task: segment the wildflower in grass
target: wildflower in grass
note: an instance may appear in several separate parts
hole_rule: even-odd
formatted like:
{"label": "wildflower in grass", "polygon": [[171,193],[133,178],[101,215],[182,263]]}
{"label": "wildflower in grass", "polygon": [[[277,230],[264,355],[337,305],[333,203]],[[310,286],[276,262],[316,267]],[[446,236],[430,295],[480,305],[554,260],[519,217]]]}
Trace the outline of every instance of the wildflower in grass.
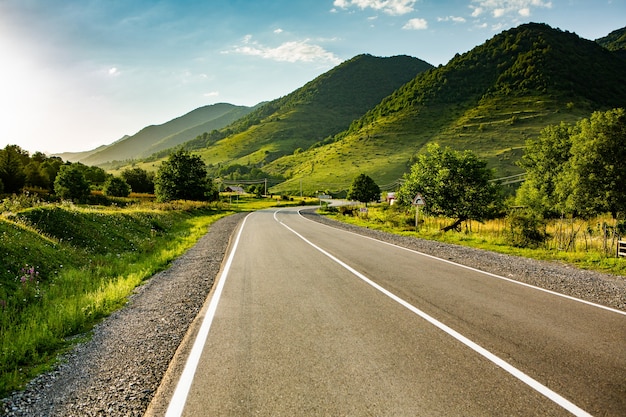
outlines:
{"label": "wildflower in grass", "polygon": [[29,266],[28,264],[23,268],[21,270],[21,274],[20,281],[23,285],[27,285],[28,284],[36,281],[39,275],[39,274],[38,270],[37,272],[34,266]]}
{"label": "wildflower in grass", "polygon": [[34,266],[29,266],[28,263],[25,267],[20,270],[21,277],[20,275],[17,280],[21,283],[21,287],[17,295],[25,302],[29,301],[29,299],[34,298],[36,299],[41,297],[41,291],[39,285],[39,273]]}

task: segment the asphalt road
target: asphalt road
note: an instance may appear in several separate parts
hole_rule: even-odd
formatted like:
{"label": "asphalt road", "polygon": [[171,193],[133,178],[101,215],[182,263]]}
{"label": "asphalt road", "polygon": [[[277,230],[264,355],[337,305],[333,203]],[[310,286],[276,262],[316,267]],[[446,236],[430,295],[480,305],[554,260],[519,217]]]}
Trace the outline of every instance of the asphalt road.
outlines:
{"label": "asphalt road", "polygon": [[199,333],[168,409],[168,416],[547,416],[573,415],[626,416],[626,314],[572,299],[306,220],[294,209],[257,211],[246,218],[232,246],[229,258],[208,302]]}

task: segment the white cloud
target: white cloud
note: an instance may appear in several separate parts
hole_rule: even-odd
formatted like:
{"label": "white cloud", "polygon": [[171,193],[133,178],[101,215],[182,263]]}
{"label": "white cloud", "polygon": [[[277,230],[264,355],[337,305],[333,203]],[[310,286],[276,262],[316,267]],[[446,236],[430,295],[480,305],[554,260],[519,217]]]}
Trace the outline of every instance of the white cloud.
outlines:
{"label": "white cloud", "polygon": [[121,73],[117,67],[111,67],[108,71],[108,75],[115,77],[115,76],[119,76]]}
{"label": "white cloud", "polygon": [[203,94],[203,96],[208,98],[212,97],[216,97],[220,95],[219,92],[215,91],[211,92],[210,92]]}
{"label": "white cloud", "polygon": [[310,40],[286,42],[274,48],[262,45],[252,40],[252,36],[248,35],[244,38],[242,45],[236,47],[232,50],[224,53],[232,52],[243,55],[254,56],[281,62],[319,62],[330,63],[336,65],[343,61],[339,58],[319,45],[311,44]]}
{"label": "white cloud", "polygon": [[403,27],[403,29],[410,30],[424,30],[428,28],[428,24],[426,20],[421,18],[413,18],[415,19],[410,19]]}
{"label": "white cloud", "polygon": [[363,10],[370,8],[374,10],[381,11],[391,15],[403,15],[414,11],[414,7],[413,7],[417,0],[335,0],[333,4],[336,7],[343,9],[347,9],[352,6],[355,6]]}
{"label": "white cloud", "polygon": [[442,22],[447,22],[451,21],[455,23],[465,23],[466,21],[466,19],[462,17],[454,16],[447,16],[445,17],[439,17],[437,20],[437,21]]}
{"label": "white cloud", "polygon": [[472,0],[472,5],[469,6],[473,9],[472,16],[477,17],[486,12],[490,13],[495,18],[501,18],[511,14],[527,17],[531,15],[533,9],[542,8],[552,8],[552,2],[543,0]]}
{"label": "white cloud", "polygon": [[283,30],[284,29],[278,28],[275,30],[274,31],[275,34],[279,34],[283,32]]}

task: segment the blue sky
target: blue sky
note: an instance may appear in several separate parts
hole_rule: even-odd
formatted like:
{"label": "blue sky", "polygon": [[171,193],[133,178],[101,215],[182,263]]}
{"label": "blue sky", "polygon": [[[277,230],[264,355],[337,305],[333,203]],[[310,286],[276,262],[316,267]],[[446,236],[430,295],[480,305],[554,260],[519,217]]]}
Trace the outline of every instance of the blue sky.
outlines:
{"label": "blue sky", "polygon": [[588,39],[596,39],[626,25],[626,0],[248,0],[0,0],[0,148],[14,143],[29,151],[59,152],[88,150],[136,132],[147,125],[163,123],[201,106],[221,102],[249,106],[286,95],[342,62],[363,52],[382,57],[403,54],[417,57],[434,65],[445,64],[457,53],[467,52],[503,30],[528,22],[542,22]]}

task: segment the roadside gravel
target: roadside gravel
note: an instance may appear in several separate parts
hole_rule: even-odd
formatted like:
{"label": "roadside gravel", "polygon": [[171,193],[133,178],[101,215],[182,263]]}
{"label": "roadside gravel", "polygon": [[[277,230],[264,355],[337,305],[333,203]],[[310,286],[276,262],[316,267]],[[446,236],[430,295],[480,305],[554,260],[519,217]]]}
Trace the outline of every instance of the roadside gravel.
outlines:
{"label": "roadside gravel", "polygon": [[7,416],[49,417],[56,416],[142,416],[151,400],[188,328],[200,310],[218,273],[232,233],[246,213],[226,217],[215,222],[197,244],[174,262],[170,268],[155,275],[143,285],[137,288],[125,307],[110,316],[95,327],[88,342],[77,344],[71,352],[63,356],[55,369],[36,378],[23,391],[15,393],[1,402],[0,413]]}
{"label": "roadside gravel", "polygon": [[621,310],[626,311],[626,277],[578,269],[562,263],[535,260],[456,245],[396,235],[343,223],[309,212],[304,212],[307,218],[390,243],[487,272],[595,303]]}
{"label": "roadside gravel", "polygon": [[[172,267],[156,275],[136,291],[126,306],[95,327],[91,340],[78,344],[71,352],[63,356],[56,369],[33,380],[24,391],[18,392],[2,401],[0,413],[7,416],[142,416],[148,407],[189,327],[201,308],[218,273],[232,233],[246,214],[237,214],[220,220],[211,226],[207,234],[189,251],[173,263]],[[336,222],[307,211],[304,216],[314,220],[475,268],[614,308],[626,311],[626,278],[580,270],[557,263],[537,261],[458,246],[394,235]]]}

